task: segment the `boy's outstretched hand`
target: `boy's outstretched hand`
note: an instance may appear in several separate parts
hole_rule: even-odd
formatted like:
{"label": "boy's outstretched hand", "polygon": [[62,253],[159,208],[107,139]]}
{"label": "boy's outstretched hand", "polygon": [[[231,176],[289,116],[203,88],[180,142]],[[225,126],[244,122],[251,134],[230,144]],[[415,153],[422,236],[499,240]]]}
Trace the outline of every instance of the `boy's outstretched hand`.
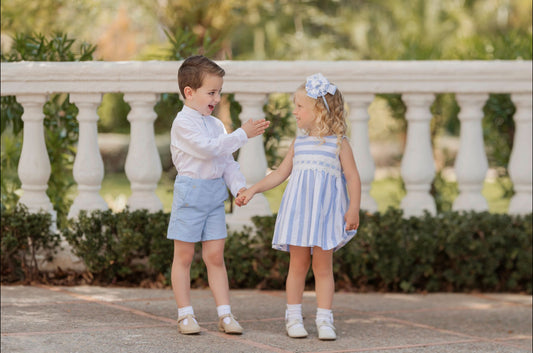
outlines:
{"label": "boy's outstretched hand", "polygon": [[248,138],[250,138],[263,134],[270,124],[270,123],[271,122],[264,119],[257,120],[255,121],[251,119],[242,124],[241,127],[246,133]]}

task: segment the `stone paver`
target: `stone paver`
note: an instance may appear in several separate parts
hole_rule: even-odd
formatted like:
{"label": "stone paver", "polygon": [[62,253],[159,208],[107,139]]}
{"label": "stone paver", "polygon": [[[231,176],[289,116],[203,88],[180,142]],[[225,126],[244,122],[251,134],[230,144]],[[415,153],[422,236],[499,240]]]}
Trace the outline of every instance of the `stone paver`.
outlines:
{"label": "stone paver", "polygon": [[245,330],[244,335],[234,336],[218,333],[215,305],[210,290],[193,290],[191,296],[196,315],[203,330],[200,335],[186,336],[178,334],[175,322],[177,311],[171,290],[82,286],[72,287],[39,286],[1,286],[1,351],[5,353],[18,352],[54,353],[71,352],[162,352],[385,352],[389,353],[422,352],[532,352],[532,296],[516,294],[456,294],[444,293],[428,294],[336,293],[334,303],[335,322],[339,337],[335,342],[318,341],[314,318],[316,308],[314,292],[304,293],[304,322],[309,333],[307,339],[292,339],[286,336],[284,326],[285,294],[280,291],[231,290],[232,308]]}

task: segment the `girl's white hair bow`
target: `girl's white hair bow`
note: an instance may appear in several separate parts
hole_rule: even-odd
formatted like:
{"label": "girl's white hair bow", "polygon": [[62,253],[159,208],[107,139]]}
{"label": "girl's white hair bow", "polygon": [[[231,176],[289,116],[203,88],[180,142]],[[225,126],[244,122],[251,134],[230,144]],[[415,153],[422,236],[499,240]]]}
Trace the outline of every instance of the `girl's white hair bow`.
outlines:
{"label": "girl's white hair bow", "polygon": [[305,88],[308,96],[312,98],[316,99],[321,96],[329,113],[330,110],[325,97],[326,94],[329,93],[333,95],[336,91],[336,86],[331,84],[321,73],[318,73],[307,77]]}

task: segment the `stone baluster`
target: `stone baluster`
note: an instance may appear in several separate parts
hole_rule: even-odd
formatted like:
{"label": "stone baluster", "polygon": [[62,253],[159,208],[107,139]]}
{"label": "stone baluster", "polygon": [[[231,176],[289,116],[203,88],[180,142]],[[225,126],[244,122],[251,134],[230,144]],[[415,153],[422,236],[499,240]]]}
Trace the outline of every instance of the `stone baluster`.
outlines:
{"label": "stone baluster", "polygon": [[[267,164],[263,142],[263,136],[261,135],[250,139],[240,150],[238,160],[242,174],[246,177],[247,188],[263,179],[266,174]],[[268,201],[263,194],[257,194],[245,207],[233,207],[233,214],[229,218],[232,224],[237,226],[246,225],[251,225],[251,217],[258,215],[272,215]],[[263,107],[266,101],[266,94],[244,93],[236,93],[235,97],[242,107],[242,111],[240,115],[241,122],[244,123],[250,119],[257,120],[265,117]]]}
{"label": "stone baluster", "polygon": [[512,151],[509,164],[509,174],[514,184],[515,194],[511,199],[509,210],[509,214],[526,214],[532,212],[532,185],[533,181],[532,174],[532,97],[530,92],[525,94],[512,94],[511,97],[516,107],[516,111],[514,116],[515,126],[515,133]]}
{"label": "stone baluster", "polygon": [[101,101],[101,94],[94,94],[74,93],[70,95],[70,101],[76,104],[79,111],[77,117],[79,124],[79,138],[77,150],[73,168],[73,175],[75,180],[78,185],[78,194],[70,208],[68,217],[73,218],[78,216],[80,210],[108,210],[107,204],[99,193],[104,175],[104,167],[98,144],[98,139],[97,122],[99,118],[97,114],[97,108]]}
{"label": "stone baluster", "polygon": [[407,194],[402,200],[400,205],[403,210],[406,217],[423,215],[425,209],[432,214],[436,214],[436,208],[434,200],[429,192],[435,173],[435,169],[432,148],[430,133],[430,122],[432,118],[430,107],[434,99],[434,94],[413,94],[402,94],[402,99],[407,107],[406,118],[408,123],[407,132],[407,141],[401,167],[401,175],[405,184]]}
{"label": "stone baluster", "polygon": [[486,200],[481,193],[488,168],[488,164],[484,146],[482,127],[482,119],[484,115],[482,110],[489,94],[464,93],[456,94],[456,100],[460,107],[460,111],[458,115],[461,124],[460,131],[460,144],[455,163],[455,172],[460,193],[453,203],[452,209],[456,211],[466,210],[481,211],[488,211],[488,205]]}
{"label": "stone baluster", "polygon": [[50,200],[46,193],[48,187],[47,183],[51,174],[51,166],[45,142],[43,122],[44,118],[43,110],[43,106],[46,100],[46,95],[42,94],[29,94],[27,95],[18,95],[17,100],[24,108],[22,119],[24,123],[23,134],[23,142],[21,154],[18,166],[18,175],[21,182],[23,193],[19,200],[19,203],[26,206],[30,212],[38,212],[42,210],[48,212],[52,215],[52,221],[55,226],[56,213]]}
{"label": "stone baluster", "polygon": [[345,97],[350,109],[349,120],[351,124],[351,137],[350,142],[357,165],[361,181],[361,209],[371,212],[376,212],[378,209],[376,201],[371,197],[370,193],[371,185],[374,179],[375,165],[370,150],[370,145],[368,131],[368,122],[370,118],[368,109],[374,98],[373,94],[362,94],[358,95],[345,95]]}
{"label": "stone baluster", "polygon": [[131,110],[127,117],[131,124],[130,135],[130,143],[125,164],[125,172],[131,184],[132,193],[127,203],[131,210],[145,209],[154,212],[162,209],[162,204],[155,192],[162,173],[162,167],[160,158],[155,141],[154,127],[153,124],[157,116],[153,108],[157,100],[157,95],[152,93],[130,93],[124,95],[124,100],[130,104]]}

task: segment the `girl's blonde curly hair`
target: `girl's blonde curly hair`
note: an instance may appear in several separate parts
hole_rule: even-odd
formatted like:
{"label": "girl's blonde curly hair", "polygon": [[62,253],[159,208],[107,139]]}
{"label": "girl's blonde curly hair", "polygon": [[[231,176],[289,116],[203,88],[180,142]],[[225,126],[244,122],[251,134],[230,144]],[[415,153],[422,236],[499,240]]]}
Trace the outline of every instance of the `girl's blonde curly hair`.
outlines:
{"label": "girl's blonde curly hair", "polygon": [[[324,97],[326,99],[329,110],[327,109],[321,96],[315,100],[314,111],[316,114],[316,121],[317,129],[313,131],[319,136],[317,137],[322,138],[326,136],[335,135],[337,138],[337,144],[339,149],[341,142],[347,131],[346,114],[344,107],[344,100],[342,94],[338,88],[337,88],[334,94],[327,93]],[[297,89],[306,92],[305,83]]]}

